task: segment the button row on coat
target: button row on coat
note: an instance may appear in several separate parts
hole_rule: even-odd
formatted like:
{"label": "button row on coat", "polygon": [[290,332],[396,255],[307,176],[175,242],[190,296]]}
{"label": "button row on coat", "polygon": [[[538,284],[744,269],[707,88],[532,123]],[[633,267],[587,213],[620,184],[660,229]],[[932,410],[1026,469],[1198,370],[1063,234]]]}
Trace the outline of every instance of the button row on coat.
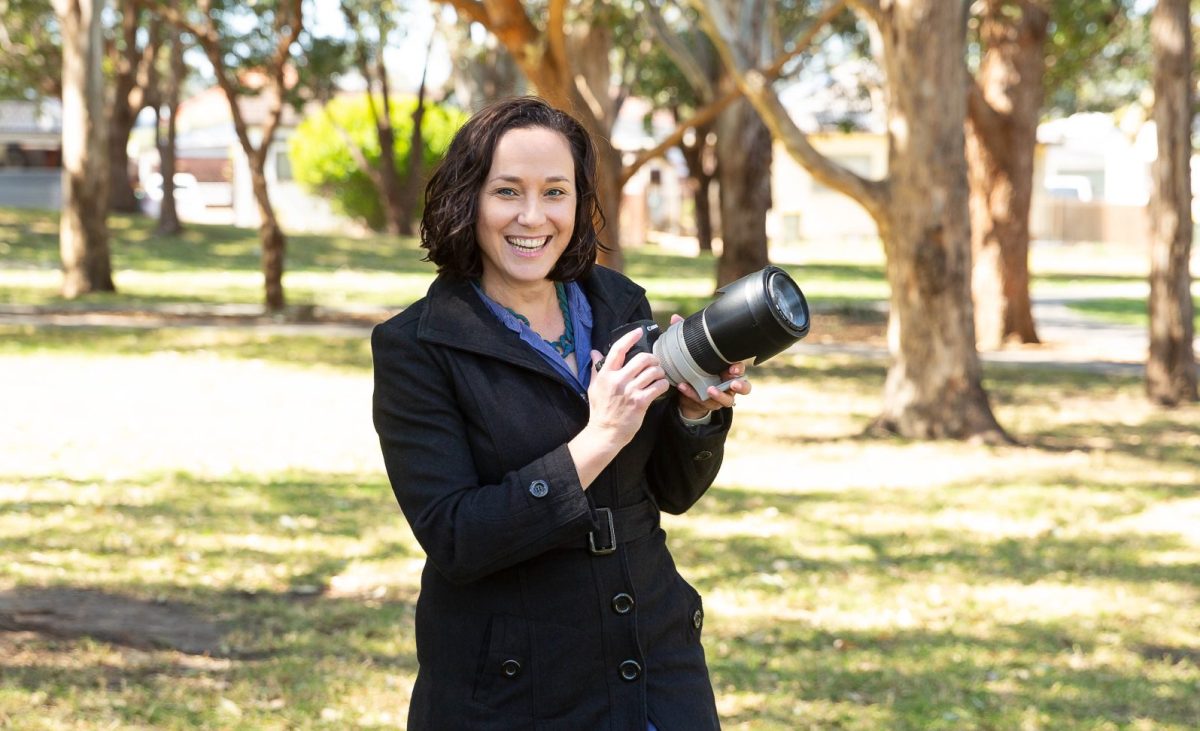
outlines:
{"label": "button row on coat", "polygon": [[528,490],[531,495],[536,498],[543,498],[549,493],[549,484],[544,480],[538,479],[530,483]]}

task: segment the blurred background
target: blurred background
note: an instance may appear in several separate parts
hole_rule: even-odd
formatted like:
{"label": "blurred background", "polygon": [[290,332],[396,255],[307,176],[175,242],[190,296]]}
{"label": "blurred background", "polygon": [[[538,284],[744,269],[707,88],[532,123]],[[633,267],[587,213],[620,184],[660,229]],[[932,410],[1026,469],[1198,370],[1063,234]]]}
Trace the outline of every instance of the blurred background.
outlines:
{"label": "blurred background", "polygon": [[1187,0],[443,0],[184,0],[0,0],[0,729],[403,728],[416,665],[412,623],[423,556],[393,500],[371,423],[371,328],[421,297],[435,275],[417,242],[424,184],[457,129],[474,110],[501,96],[536,93],[579,118],[597,141],[606,248],[600,260],[644,285],[659,321],[701,309],[721,285],[773,263],[790,271],[814,309],[811,335],[750,373],[756,392],[739,403],[726,461],[713,489],[689,514],[664,519],[681,572],[705,594],[707,654],[725,727],[752,729],[1195,729],[1200,718],[1200,413],[1197,403],[1194,159],[1195,19]]}

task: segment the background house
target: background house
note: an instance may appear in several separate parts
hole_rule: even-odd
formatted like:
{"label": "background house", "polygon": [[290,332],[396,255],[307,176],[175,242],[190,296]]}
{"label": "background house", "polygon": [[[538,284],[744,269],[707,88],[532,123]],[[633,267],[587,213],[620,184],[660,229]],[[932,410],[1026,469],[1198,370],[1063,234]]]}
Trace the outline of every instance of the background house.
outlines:
{"label": "background house", "polygon": [[58,209],[61,205],[61,104],[57,99],[36,101],[18,100],[0,100],[0,205],[24,208]]}

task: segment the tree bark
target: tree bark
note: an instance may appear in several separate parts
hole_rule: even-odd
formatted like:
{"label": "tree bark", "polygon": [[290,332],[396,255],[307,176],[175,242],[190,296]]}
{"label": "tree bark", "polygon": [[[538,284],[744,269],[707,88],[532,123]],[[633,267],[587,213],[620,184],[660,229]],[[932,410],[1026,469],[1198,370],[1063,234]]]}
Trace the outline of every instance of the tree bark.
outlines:
{"label": "tree bark", "polygon": [[1194,316],[1189,265],[1193,234],[1190,164],[1193,109],[1191,69],[1193,50],[1188,0],[1159,0],[1152,14],[1151,31],[1154,60],[1154,102],[1153,115],[1157,129],[1158,155],[1152,166],[1153,184],[1149,216],[1152,228],[1149,314],[1150,318],[1150,342],[1146,373],[1147,397],[1160,404],[1170,406],[1197,401],[1197,369],[1194,350]]}
{"label": "tree bark", "polygon": [[55,0],[55,9],[59,20],[63,44],[62,143],[63,167],[63,195],[60,225],[60,251],[64,274],[62,293],[67,299],[98,291],[115,291],[112,275],[107,225],[107,127],[104,113],[103,44],[101,21],[104,0]]}
{"label": "tree bark", "polygon": [[178,216],[174,182],[176,167],[177,115],[180,102],[180,88],[187,69],[184,65],[182,40],[178,28],[172,28],[170,33],[169,70],[165,77],[165,91],[162,95],[168,115],[165,134],[160,131],[161,124],[156,125],[156,133],[161,135],[158,144],[160,159],[160,172],[162,179],[162,196],[156,232],[161,235],[176,235],[184,230]]}
{"label": "tree bark", "polygon": [[[751,103],[741,99],[720,113],[716,123],[716,149],[722,247],[716,274],[718,288],[765,267],[769,262],[766,217],[771,205],[771,180],[772,140],[770,132]],[[773,28],[771,6],[763,0],[748,2],[725,2],[727,16],[738,31],[735,39],[745,57],[759,68],[774,56],[771,37]],[[737,86],[724,70],[721,87]]]}
{"label": "tree bark", "polygon": [[129,175],[129,162],[127,149],[128,139],[140,109],[139,103],[142,96],[137,86],[139,66],[141,58],[138,42],[140,7],[134,0],[118,0],[121,23],[122,44],[112,44],[111,60],[116,70],[109,117],[109,193],[108,204],[111,211],[132,213],[138,211],[138,204]]}
{"label": "tree bark", "polygon": [[1030,215],[1037,126],[1044,96],[1045,46],[1050,15],[1030,0],[985,0],[981,17],[980,37],[984,52],[976,82],[968,82],[967,160],[969,177],[973,261],[972,286],[974,297],[977,344],[981,349],[996,349],[1006,342],[1039,343],[1033,318],[1029,282]]}
{"label": "tree bark", "polygon": [[976,351],[970,284],[970,253],[964,132],[966,115],[965,3],[942,0],[912,0],[906,3],[854,0],[849,4],[880,26],[886,75],[889,173],[885,181],[868,180],[836,164],[816,151],[788,114],[765,77],[726,37],[730,31],[717,21],[718,0],[692,0],[705,17],[705,24],[743,91],[788,150],[820,182],[856,199],[874,217],[884,244],[890,289],[889,348],[892,357],[885,385],[882,409],[873,427],[912,438],[955,438],[996,442],[1011,441],[995,420],[982,385],[980,360]]}
{"label": "tree bark", "polygon": [[713,176],[705,164],[709,146],[707,139],[708,133],[712,131],[708,124],[695,129],[693,143],[689,144],[682,140],[679,145],[688,168],[690,178],[693,182],[694,217],[699,251],[712,252],[713,228],[710,199],[711,187]]}
{"label": "tree bark", "polygon": [[879,10],[888,91],[889,193],[886,215],[877,220],[885,246],[890,293],[889,341],[893,358],[885,384],[883,409],[875,424],[888,431],[919,438],[982,438],[993,442],[1007,439],[993,416],[982,383],[981,365],[976,350],[970,281],[971,258],[965,151],[966,88],[964,3],[941,0],[917,0],[907,4],[889,4]]}
{"label": "tree bark", "polygon": [[769,262],[766,229],[766,216],[771,204],[770,176],[772,141],[770,133],[751,104],[741,99],[720,114],[716,126],[717,179],[719,184],[720,215],[722,251],[717,263],[716,279],[718,288],[765,267]]}

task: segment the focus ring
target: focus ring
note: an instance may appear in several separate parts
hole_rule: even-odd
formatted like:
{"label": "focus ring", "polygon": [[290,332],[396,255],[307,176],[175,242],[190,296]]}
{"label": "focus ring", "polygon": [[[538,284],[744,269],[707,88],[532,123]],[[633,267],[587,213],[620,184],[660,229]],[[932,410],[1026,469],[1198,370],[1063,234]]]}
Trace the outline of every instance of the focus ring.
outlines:
{"label": "focus ring", "polygon": [[717,353],[706,334],[703,319],[703,311],[690,315],[684,322],[682,328],[683,343],[687,352],[701,369],[710,374],[715,375],[722,373],[728,365]]}

